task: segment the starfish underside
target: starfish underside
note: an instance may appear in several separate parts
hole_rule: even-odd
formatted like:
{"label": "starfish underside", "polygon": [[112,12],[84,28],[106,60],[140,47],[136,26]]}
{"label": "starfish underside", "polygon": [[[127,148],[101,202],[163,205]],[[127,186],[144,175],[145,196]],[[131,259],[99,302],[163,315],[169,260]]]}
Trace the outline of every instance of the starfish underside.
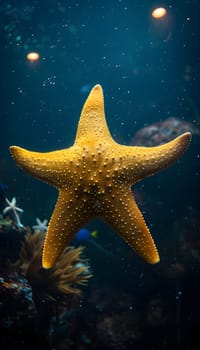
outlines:
{"label": "starfish underside", "polygon": [[19,166],[32,175],[52,185],[58,189],[59,195],[53,214],[49,223],[43,251],[42,263],[44,268],[50,268],[79,229],[94,217],[99,217],[111,225],[134,250],[138,254],[151,264],[159,262],[159,256],[155,245],[148,228],[138,207],[133,197],[131,186],[145,177],[160,171],[174,163],[187,149],[191,136],[189,131],[163,145],[155,147],[137,147],[120,145],[114,141],[110,133],[105,119],[103,93],[100,85],[96,85],[91,91],[83,107],[79,123],[75,141],[72,147],[62,150],[45,153],[32,152],[16,146],[10,146],[11,154]]}

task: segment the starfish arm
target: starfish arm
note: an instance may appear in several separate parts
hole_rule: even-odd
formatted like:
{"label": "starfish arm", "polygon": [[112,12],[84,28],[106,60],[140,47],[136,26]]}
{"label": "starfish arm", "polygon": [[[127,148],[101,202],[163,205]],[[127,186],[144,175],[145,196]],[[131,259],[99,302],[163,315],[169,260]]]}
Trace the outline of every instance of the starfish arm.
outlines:
{"label": "starfish arm", "polygon": [[42,266],[45,268],[50,268],[52,267],[67,245],[82,226],[89,220],[91,216],[85,203],[79,198],[74,198],[74,192],[61,190],[59,193],[58,199],[53,213],[49,223],[45,240],[42,259]]}
{"label": "starfish arm", "polygon": [[16,206],[16,199],[17,198],[13,197],[10,204],[14,207]]}
{"label": "starfish arm", "polygon": [[5,214],[12,210],[13,209],[9,206],[5,207],[3,210],[3,214]]}
{"label": "starfish arm", "polygon": [[18,215],[16,210],[14,209],[13,211],[16,221],[18,227],[23,227],[23,225],[20,220],[19,215]]}
{"label": "starfish arm", "polygon": [[88,141],[89,144],[93,140],[99,140],[103,143],[108,138],[110,142],[114,142],[108,128],[105,116],[104,107],[104,101],[102,88],[100,85],[96,85],[91,91],[83,107],[80,118],[77,131],[75,143],[79,144],[83,143],[85,146]]}
{"label": "starfish arm", "polygon": [[191,138],[191,132],[186,132],[169,142],[165,144],[159,146],[151,147],[135,147],[125,146],[121,153],[122,157],[122,166],[125,171],[125,176],[130,182],[132,184],[142,179],[147,176],[151,175],[160,171],[168,167],[177,161],[183,154],[187,149],[189,145]]}
{"label": "starfish arm", "polygon": [[10,202],[8,199],[9,198],[5,198],[6,203],[7,203],[9,208],[14,207],[16,203],[16,199],[14,196]]}
{"label": "starfish arm", "polygon": [[70,155],[70,148],[65,150],[60,151],[56,151],[45,153],[33,152],[22,148],[17,146],[11,146],[10,149],[11,154],[14,159],[21,168],[33,176],[56,187],[59,183],[61,178],[65,176],[65,184],[67,185],[68,178],[66,172],[62,170],[66,168],[67,159]]}
{"label": "starfish arm", "polygon": [[147,262],[153,264],[159,262],[159,255],[156,247],[152,238],[149,230],[145,222],[141,212],[138,207],[133,197],[132,193],[130,189],[126,189],[123,191],[122,189],[117,191],[116,199],[112,199],[105,201],[105,207],[104,213],[106,213],[102,218],[114,228],[130,246],[133,250]]}
{"label": "starfish arm", "polygon": [[15,210],[20,213],[23,213],[24,211],[24,210],[18,207],[15,207]]}

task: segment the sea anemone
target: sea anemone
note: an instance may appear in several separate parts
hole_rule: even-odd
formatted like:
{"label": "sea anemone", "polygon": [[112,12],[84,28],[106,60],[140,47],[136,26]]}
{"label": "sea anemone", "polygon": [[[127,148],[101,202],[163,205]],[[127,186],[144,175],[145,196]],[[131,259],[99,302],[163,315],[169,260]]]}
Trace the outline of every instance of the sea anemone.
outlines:
{"label": "sea anemone", "polygon": [[79,286],[86,284],[91,275],[89,268],[88,261],[81,257],[83,252],[84,247],[73,248],[75,247],[67,247],[63,253],[52,268],[48,269],[42,269],[41,260],[44,237],[44,234],[40,231],[36,231],[33,233],[29,230],[25,236],[21,246],[18,259],[14,265],[15,269],[27,279],[33,290],[34,295],[41,298],[55,300],[59,298],[59,300],[69,294],[76,295],[80,295],[81,293]]}

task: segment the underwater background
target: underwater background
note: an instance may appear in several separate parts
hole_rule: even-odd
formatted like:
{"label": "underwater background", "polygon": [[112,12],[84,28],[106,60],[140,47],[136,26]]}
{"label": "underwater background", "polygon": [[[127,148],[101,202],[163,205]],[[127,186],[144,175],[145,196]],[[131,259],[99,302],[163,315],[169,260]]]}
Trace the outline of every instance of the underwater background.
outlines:
{"label": "underwater background", "polygon": [[[198,0],[158,1],[121,0],[101,1],[46,1],[4,0],[0,2],[1,102],[0,147],[0,345],[3,350],[18,346],[25,349],[113,349],[198,349],[200,345],[200,211],[199,205],[200,115],[200,30],[199,26],[200,4]],[[20,170],[10,156],[9,145],[17,145],[40,153],[65,148],[73,144],[81,110],[91,88],[97,83],[103,85],[106,117],[113,138],[121,144],[155,146],[169,141],[185,131],[192,131],[192,140],[188,150],[172,167],[139,183],[133,188],[133,192],[152,234],[160,255],[160,264],[148,265],[131,250],[116,232],[100,220],[92,220],[75,237],[54,269],[48,272],[42,271],[40,263],[42,246],[46,228],[57,198],[57,191]],[[152,12],[158,6],[167,10],[163,17],[155,18]],[[15,212],[7,208],[11,202],[24,211]],[[27,55],[33,51],[39,54],[38,60],[29,59]]]}

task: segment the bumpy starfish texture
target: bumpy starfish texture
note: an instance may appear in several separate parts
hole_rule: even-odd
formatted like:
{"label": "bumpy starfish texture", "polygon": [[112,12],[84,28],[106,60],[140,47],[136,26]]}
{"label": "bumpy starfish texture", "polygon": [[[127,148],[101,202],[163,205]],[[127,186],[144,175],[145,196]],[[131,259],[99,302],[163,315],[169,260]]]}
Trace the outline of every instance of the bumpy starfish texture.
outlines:
{"label": "bumpy starfish texture", "polygon": [[58,189],[59,193],[57,202],[49,224],[44,245],[42,263],[44,268],[51,268],[66,246],[81,227],[94,217],[99,217],[111,225],[136,252],[148,262],[153,264],[159,262],[159,256],[155,245],[147,226],[131,192],[131,186],[145,177],[160,171],[174,163],[187,149],[191,136],[189,131],[163,145],[154,147],[137,147],[120,145],[113,140],[110,133],[105,119],[103,93],[100,85],[96,85],[91,91],[83,107],[74,144],[67,149],[44,153],[32,152],[16,146],[10,146],[11,154],[19,166],[32,175],[52,185]]}

